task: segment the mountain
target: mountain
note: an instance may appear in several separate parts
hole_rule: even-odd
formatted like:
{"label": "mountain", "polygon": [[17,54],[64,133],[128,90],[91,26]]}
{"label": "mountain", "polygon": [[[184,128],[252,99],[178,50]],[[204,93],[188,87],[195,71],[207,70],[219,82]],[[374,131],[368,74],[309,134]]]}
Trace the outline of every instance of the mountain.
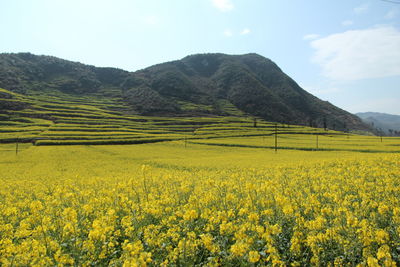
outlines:
{"label": "mountain", "polygon": [[364,122],[378,129],[382,130],[385,134],[390,135],[400,135],[400,115],[395,115],[383,113],[373,112],[366,112],[362,113],[356,113],[357,116],[361,118]]}
{"label": "mountain", "polygon": [[129,72],[114,68],[99,68],[48,56],[39,56],[28,53],[0,54],[0,87],[24,95],[46,94],[59,92],[76,96],[109,98],[118,99],[126,112],[146,115],[179,116],[201,116],[246,114],[259,117],[269,121],[317,126],[340,130],[371,130],[358,117],[312,95],[304,90],[272,61],[257,54],[234,55],[218,54],[200,54],[188,56],[183,59],[156,65],[134,72]]}

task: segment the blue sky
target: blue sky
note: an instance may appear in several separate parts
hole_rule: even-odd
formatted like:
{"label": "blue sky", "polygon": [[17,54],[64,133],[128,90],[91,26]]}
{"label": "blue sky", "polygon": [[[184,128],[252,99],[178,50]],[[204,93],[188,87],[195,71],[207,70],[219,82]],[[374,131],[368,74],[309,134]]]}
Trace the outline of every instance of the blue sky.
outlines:
{"label": "blue sky", "polygon": [[216,52],[231,54],[240,54],[254,52],[273,60],[305,89],[320,98],[351,112],[375,111],[400,114],[400,4],[378,0],[184,0],[48,0],[0,0],[0,52],[30,52],[36,54],[50,55],[97,66],[111,66],[133,71],[155,64],[182,58],[190,54]]}

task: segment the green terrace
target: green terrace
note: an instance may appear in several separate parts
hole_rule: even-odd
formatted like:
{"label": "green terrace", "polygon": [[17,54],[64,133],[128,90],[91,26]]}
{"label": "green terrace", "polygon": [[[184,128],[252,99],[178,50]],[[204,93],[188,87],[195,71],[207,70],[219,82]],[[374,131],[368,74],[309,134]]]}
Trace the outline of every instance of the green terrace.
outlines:
{"label": "green terrace", "polygon": [[[0,88],[0,143],[31,143],[35,145],[114,144],[134,144],[169,141],[180,141],[187,145],[192,143],[213,146],[236,146],[258,148],[278,148],[282,149],[323,150],[347,150],[355,147],[366,152],[370,150],[387,151],[395,152],[399,150],[399,139],[393,138],[385,138],[383,143],[380,138],[371,136],[363,136],[323,129],[269,122],[251,116],[247,116],[227,101],[223,101],[219,104],[228,116],[178,117],[166,117],[144,116],[135,114],[126,107],[121,107],[119,98],[108,98],[92,96],[77,96],[47,92],[49,96],[44,97],[34,92],[25,96]],[[191,103],[181,102],[182,106],[190,111],[199,108]]]}

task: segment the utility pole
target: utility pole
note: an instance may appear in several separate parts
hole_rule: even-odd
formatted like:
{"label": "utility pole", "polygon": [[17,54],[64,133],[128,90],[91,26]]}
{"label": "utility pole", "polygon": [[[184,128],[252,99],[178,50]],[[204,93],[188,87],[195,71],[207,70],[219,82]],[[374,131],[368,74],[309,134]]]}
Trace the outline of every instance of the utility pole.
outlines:
{"label": "utility pole", "polygon": [[278,136],[277,129],[277,123],[275,123],[275,152],[276,154],[278,149],[277,146],[277,134]]}
{"label": "utility pole", "polygon": [[16,155],[18,155],[19,144],[18,141],[19,141],[17,137],[16,142],[16,151],[15,149]]}

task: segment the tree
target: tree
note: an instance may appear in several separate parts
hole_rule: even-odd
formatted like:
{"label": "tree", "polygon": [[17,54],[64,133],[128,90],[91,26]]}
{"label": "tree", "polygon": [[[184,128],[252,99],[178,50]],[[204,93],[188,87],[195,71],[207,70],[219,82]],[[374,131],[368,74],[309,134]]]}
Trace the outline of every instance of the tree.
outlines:
{"label": "tree", "polygon": [[312,118],[309,118],[309,127],[313,127],[313,122]]}

